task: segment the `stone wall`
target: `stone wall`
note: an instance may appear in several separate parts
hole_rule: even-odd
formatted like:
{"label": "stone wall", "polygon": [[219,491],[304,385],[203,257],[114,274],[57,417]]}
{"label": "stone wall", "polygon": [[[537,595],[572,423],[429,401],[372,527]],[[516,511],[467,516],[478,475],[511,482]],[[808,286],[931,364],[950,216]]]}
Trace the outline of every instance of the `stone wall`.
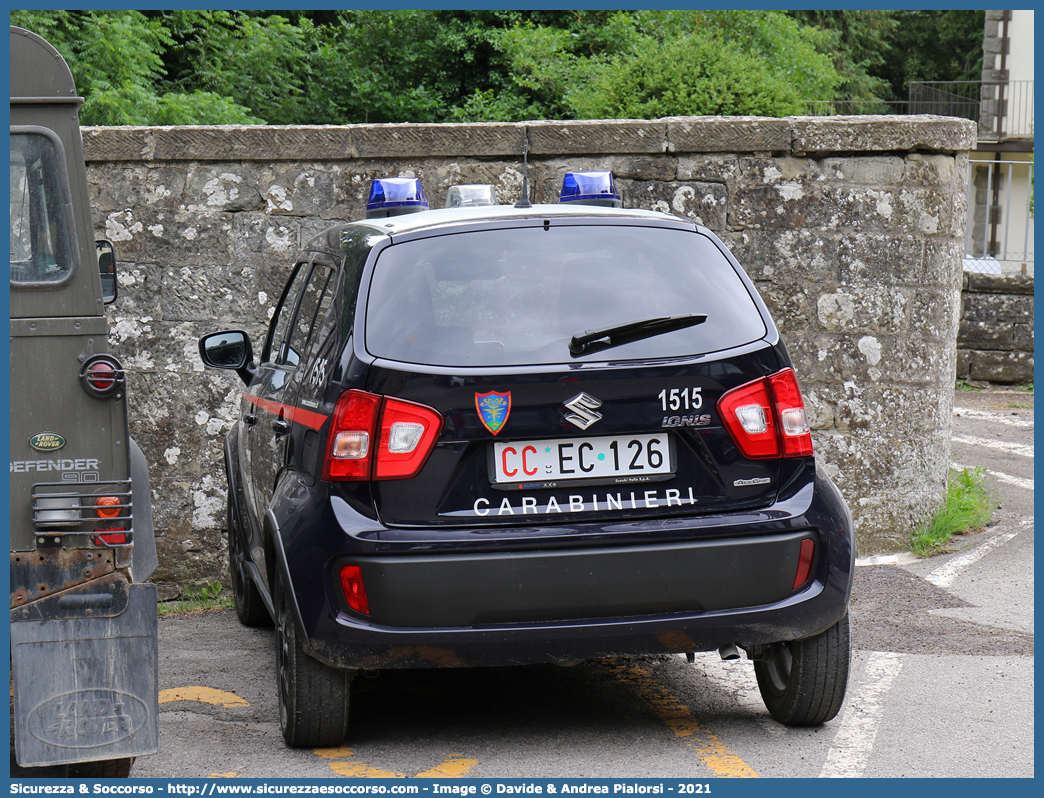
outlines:
{"label": "stone wall", "polygon": [[755,281],[790,346],[812,415],[817,453],[853,508],[862,555],[903,549],[909,528],[940,498],[948,461],[959,305],[968,149],[975,147],[975,123],[938,117],[731,118],[703,117],[641,121],[444,125],[368,125],[333,127],[86,128],[84,134],[97,233],[116,242],[121,296],[111,310],[113,347],[129,369],[134,433],[151,462],[161,567],[155,578],[168,598],[183,584],[224,577],[222,439],[234,420],[241,385],[233,375],[203,370],[195,348],[198,335],[220,327],[244,327],[260,340],[296,249],[331,222],[361,217],[372,177],[400,175],[420,177],[432,207],[441,207],[450,184],[493,183],[504,203],[520,196],[522,142],[528,142],[533,200],[555,202],[565,170],[612,169],[628,206],[664,210],[702,222],[726,241]]}
{"label": "stone wall", "polygon": [[958,337],[957,379],[961,380],[982,381],[996,383],[1029,383],[1033,381],[1034,349],[1034,278],[1020,275],[996,275],[968,273],[964,275],[961,318]]}

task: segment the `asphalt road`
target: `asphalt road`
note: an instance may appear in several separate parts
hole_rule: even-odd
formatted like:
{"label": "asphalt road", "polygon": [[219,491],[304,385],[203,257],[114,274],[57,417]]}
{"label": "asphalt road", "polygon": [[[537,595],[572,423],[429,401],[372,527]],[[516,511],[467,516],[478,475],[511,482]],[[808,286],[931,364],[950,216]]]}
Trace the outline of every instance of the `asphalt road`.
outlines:
{"label": "asphalt road", "polygon": [[671,656],[585,662],[572,667],[540,666],[504,669],[393,671],[355,681],[350,738],[338,749],[291,750],[282,743],[274,694],[274,633],[269,629],[246,629],[228,611],[160,618],[161,752],[135,763],[135,777],[496,777],[894,777],[1033,777],[1033,394],[994,391],[956,394],[953,461],[963,466],[985,466],[1000,505],[989,528],[956,541],[949,553],[923,560],[902,556],[864,561],[858,567],[852,606],[854,657],[846,704],[838,718],[816,729],[788,729],[772,721],[762,705],[749,661],[721,662],[716,654],[698,655],[694,666]]}

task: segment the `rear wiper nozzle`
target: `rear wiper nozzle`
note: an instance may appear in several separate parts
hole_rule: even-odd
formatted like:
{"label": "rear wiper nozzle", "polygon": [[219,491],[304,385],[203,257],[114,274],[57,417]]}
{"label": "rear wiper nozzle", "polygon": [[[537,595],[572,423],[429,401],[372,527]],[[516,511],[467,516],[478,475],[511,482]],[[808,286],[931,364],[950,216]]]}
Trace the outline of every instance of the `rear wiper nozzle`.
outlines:
{"label": "rear wiper nozzle", "polygon": [[701,324],[707,320],[707,314],[682,314],[678,315],[649,318],[601,328],[585,330],[572,336],[569,345],[569,351],[575,356],[612,347]]}

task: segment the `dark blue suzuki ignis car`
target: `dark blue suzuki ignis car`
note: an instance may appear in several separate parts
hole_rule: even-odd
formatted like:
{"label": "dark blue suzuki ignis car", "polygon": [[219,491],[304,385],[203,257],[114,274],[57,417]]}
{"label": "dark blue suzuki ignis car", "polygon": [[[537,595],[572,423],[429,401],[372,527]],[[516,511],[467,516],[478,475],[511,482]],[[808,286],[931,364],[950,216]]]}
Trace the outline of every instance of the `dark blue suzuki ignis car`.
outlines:
{"label": "dark blue suzuki ignis car", "polygon": [[724,658],[749,657],[769,712],[786,725],[818,724],[836,716],[845,694],[850,654],[848,616],[855,552],[852,521],[846,503],[815,460],[807,415],[788,353],[757,291],[726,247],[709,230],[669,214],[623,209],[610,173],[567,174],[560,203],[499,205],[490,186],[454,186],[443,209],[429,210],[417,180],[374,180],[367,219],[335,225],[311,241],[297,259],[257,358],[245,332],[224,330],[201,337],[200,354],[207,366],[236,370],[245,384],[239,420],[225,441],[230,568],[238,617],[248,626],[274,620],[278,637],[278,691],[284,737],[291,746],[333,746],[347,735],[351,680],[361,669],[498,666],[627,655],[719,650]]}

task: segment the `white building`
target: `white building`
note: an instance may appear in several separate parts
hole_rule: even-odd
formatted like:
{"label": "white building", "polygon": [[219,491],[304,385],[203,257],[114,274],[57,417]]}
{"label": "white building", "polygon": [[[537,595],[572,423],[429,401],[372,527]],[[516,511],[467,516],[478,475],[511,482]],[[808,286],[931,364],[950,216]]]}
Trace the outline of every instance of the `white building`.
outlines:
{"label": "white building", "polygon": [[979,96],[979,142],[971,157],[969,180],[969,216],[966,237],[966,270],[1033,275],[1034,245],[1034,223],[1031,202],[1033,196],[1034,68],[1034,10],[995,11],[986,11],[983,72]]}

